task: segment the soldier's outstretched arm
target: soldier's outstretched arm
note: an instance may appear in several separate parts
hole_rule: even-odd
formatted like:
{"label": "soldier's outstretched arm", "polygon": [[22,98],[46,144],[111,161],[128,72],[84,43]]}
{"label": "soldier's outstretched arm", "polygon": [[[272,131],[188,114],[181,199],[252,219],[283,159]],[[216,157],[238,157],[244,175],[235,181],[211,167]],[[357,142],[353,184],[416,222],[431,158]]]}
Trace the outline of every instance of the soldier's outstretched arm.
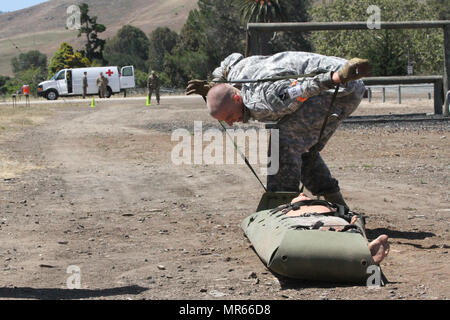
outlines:
{"label": "soldier's outstretched arm", "polygon": [[305,99],[319,95],[333,88],[338,84],[342,84],[341,87],[339,96],[347,95],[353,92],[355,89],[355,85],[346,85],[350,82],[358,80],[369,75],[370,73],[370,65],[368,60],[364,59],[354,58],[346,63],[338,72],[331,71],[326,73],[320,74],[312,78],[306,78],[301,83],[296,86],[296,94]]}

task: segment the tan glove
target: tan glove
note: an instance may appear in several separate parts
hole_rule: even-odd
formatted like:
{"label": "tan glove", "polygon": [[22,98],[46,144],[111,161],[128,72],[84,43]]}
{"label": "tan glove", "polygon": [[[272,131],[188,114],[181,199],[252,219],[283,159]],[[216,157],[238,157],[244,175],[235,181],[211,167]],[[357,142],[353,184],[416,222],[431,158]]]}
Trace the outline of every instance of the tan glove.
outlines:
{"label": "tan glove", "polygon": [[368,59],[353,58],[345,64],[343,68],[338,71],[339,76],[342,83],[348,83],[346,82],[357,80],[367,76],[370,74],[371,67]]}
{"label": "tan glove", "polygon": [[204,96],[206,96],[210,88],[212,88],[213,84],[203,80],[190,80],[186,89],[186,95],[197,94]]}

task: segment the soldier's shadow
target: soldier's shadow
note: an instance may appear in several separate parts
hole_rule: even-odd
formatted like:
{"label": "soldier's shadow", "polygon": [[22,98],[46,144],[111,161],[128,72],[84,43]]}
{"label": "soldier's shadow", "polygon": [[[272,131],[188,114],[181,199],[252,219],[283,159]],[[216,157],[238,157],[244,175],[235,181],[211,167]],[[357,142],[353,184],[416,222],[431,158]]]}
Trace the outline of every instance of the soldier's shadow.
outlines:
{"label": "soldier's shadow", "polygon": [[32,288],[26,287],[4,288],[0,288],[0,298],[27,299],[50,300],[67,300],[78,299],[95,298],[116,296],[129,295],[137,295],[149,289],[135,285],[131,286],[127,286],[114,288],[100,289],[67,289],[45,288]]}
{"label": "soldier's shadow", "polygon": [[385,228],[378,228],[374,229],[366,229],[366,233],[369,240],[372,240],[383,234],[385,234],[390,238],[396,238],[412,240],[423,240],[430,237],[434,237],[437,235],[436,234],[429,232],[420,232],[404,231],[392,230]]}

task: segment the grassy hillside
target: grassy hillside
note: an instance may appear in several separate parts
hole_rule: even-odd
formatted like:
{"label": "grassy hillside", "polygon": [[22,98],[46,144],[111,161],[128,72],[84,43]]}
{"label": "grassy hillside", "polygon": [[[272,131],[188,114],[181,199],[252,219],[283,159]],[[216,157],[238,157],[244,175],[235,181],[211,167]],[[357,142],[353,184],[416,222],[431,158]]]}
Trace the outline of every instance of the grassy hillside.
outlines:
{"label": "grassy hillside", "polygon": [[38,50],[46,54],[50,58],[59,46],[60,42],[66,41],[72,44],[76,49],[81,49],[83,44],[77,36],[77,32],[65,29],[67,17],[67,9],[71,4],[84,2],[89,4],[90,14],[98,16],[98,22],[107,25],[107,31],[102,34],[102,38],[112,37],[122,25],[129,24],[140,28],[147,34],[158,27],[167,27],[178,32],[183,25],[190,10],[196,8],[197,0],[82,0],[78,1],[70,0],[51,0],[42,4],[25,9],[0,15],[0,75],[12,75],[10,62],[12,58],[20,53],[13,43],[23,52],[31,50]]}

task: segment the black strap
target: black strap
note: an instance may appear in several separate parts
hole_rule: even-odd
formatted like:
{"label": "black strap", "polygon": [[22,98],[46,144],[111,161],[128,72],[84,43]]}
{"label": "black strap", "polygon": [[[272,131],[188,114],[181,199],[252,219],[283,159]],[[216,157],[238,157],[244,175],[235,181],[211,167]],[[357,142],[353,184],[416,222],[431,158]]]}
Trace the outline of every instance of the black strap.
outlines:
{"label": "black strap", "polygon": [[333,216],[341,218],[345,220],[350,223],[353,216],[355,215],[363,219],[364,219],[364,216],[358,213],[351,211],[345,206],[338,204],[331,203],[327,201],[323,200],[305,200],[292,203],[286,204],[273,209],[270,212],[270,214],[274,214],[278,212],[283,211],[297,210],[306,205],[306,206],[319,205],[327,207],[331,211],[324,213],[320,213],[320,215],[329,216]]}
{"label": "black strap", "polygon": [[[265,191],[267,192],[267,189],[262,182],[249,162],[245,155],[241,152],[236,144],[232,138],[231,138],[222,122],[220,121],[218,121],[224,130],[227,135],[233,143],[234,146],[236,150],[240,155],[245,162],[245,163],[257,179]],[[202,96],[205,102],[207,102],[206,96]]]}
{"label": "black strap", "polygon": [[266,192],[267,192],[267,188],[264,185],[260,179],[246,157],[239,149],[234,140],[234,139],[231,138],[222,122],[223,121],[218,121],[224,130],[227,135],[233,143],[234,146],[236,150],[240,155],[245,162],[245,163],[257,179],[265,191]]}

